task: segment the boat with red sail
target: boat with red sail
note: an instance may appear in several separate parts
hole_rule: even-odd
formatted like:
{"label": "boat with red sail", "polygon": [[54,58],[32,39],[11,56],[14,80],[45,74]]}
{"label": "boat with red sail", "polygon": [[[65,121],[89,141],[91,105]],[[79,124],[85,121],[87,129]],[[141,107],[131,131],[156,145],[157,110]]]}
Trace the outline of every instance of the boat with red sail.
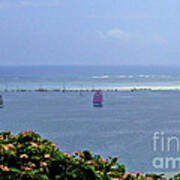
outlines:
{"label": "boat with red sail", "polygon": [[93,98],[93,106],[96,107],[103,107],[102,100],[103,102],[103,98],[102,93],[100,90],[97,90],[94,95]]}

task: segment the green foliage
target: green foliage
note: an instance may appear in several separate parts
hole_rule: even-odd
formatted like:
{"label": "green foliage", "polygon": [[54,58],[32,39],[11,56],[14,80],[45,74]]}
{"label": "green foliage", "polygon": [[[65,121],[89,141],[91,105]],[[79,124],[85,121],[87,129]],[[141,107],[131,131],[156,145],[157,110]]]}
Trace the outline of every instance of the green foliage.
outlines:
{"label": "green foliage", "polygon": [[[0,133],[0,180],[164,180],[163,175],[149,174],[144,175],[140,172],[130,173],[125,172],[125,166],[118,163],[118,159],[109,157],[104,159],[99,155],[93,155],[89,150],[83,151],[73,151],[73,154],[64,153],[59,150],[50,140],[41,138],[40,135],[30,130],[24,131],[16,135],[12,135],[10,131],[7,131]],[[176,175],[172,180],[180,180],[180,175]]]}
{"label": "green foliage", "polygon": [[165,180],[165,178],[163,178],[164,174],[158,174],[160,175],[154,174],[146,174],[146,178],[148,178],[154,180]]}
{"label": "green foliage", "polygon": [[179,174],[175,175],[172,179],[173,180],[180,180],[180,172]]}
{"label": "green foliage", "polygon": [[87,180],[95,180],[101,179],[108,180],[114,177],[118,177],[119,178],[123,177],[125,171],[125,167],[117,162],[117,158],[111,158],[103,159],[98,155],[94,155],[89,151],[74,151],[72,156],[71,154],[61,152],[52,142],[46,139],[42,139],[37,133],[30,131],[24,131],[16,135],[12,135],[10,131],[0,133],[0,179],[11,179],[16,180],[21,179],[32,180],[46,180],[50,179],[55,180]]}

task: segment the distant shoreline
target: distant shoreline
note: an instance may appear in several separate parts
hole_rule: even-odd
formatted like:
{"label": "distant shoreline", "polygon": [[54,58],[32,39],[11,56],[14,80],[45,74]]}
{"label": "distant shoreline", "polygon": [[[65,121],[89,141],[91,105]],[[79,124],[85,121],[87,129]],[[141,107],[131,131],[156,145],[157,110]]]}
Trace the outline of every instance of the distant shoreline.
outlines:
{"label": "distant shoreline", "polygon": [[95,92],[96,90],[100,90],[104,92],[111,92],[128,91],[134,92],[137,91],[159,91],[174,90],[179,91],[180,89],[180,85],[176,85],[178,86],[143,86],[131,87],[133,86],[125,87],[109,87],[89,88],[44,88],[28,89],[24,88],[14,89],[1,89],[0,92]]}

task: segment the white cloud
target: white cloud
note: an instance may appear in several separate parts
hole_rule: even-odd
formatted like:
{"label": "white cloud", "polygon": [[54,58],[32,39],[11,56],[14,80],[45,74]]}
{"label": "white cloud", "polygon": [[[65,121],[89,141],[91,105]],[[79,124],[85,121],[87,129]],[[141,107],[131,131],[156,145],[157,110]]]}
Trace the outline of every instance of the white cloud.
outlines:
{"label": "white cloud", "polygon": [[131,37],[130,36],[129,34],[125,32],[120,29],[112,29],[110,30],[106,33],[108,37],[121,39],[122,40],[127,40]]}
{"label": "white cloud", "polygon": [[112,38],[115,39],[124,40],[128,40],[132,37],[131,36],[130,34],[123,31],[121,29],[115,28],[116,29],[111,29],[106,32],[98,31],[97,32],[99,37],[103,39],[111,38],[112,40]]}
{"label": "white cloud", "polygon": [[113,28],[115,29],[111,29],[105,32],[100,31],[96,31],[99,38],[104,39],[112,39],[120,41],[133,41],[139,44],[150,45],[158,45],[162,46],[167,45],[167,41],[162,35],[158,34],[146,34],[146,35],[142,33],[139,34],[135,33],[129,33],[117,28]]}

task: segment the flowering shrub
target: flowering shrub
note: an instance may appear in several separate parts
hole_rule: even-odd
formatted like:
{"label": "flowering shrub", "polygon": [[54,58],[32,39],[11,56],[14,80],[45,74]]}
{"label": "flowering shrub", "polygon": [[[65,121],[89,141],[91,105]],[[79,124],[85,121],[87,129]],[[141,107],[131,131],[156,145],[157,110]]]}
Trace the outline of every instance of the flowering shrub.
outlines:
{"label": "flowering shrub", "polygon": [[90,180],[101,179],[110,179],[114,177],[123,177],[125,170],[124,166],[117,163],[117,158],[111,158],[103,159],[98,155],[92,155],[90,151],[82,151],[84,152],[74,151],[72,156],[71,154],[61,152],[52,142],[47,139],[43,139],[37,134],[31,131],[23,131],[15,136],[10,133],[12,132],[4,132],[0,133],[0,179],[14,179],[12,180],[21,179],[36,179],[40,180],[55,179],[64,180],[75,179],[79,180],[84,179]]}
{"label": "flowering shrub", "polygon": [[[134,173],[129,173],[125,172],[125,167],[117,162],[119,159],[109,157],[105,159],[98,155],[93,155],[89,150],[83,151],[73,151],[73,154],[65,153],[61,152],[50,140],[41,138],[40,135],[30,130],[26,131],[23,131],[16,135],[12,135],[10,131],[0,133],[0,180],[42,180],[108,180],[163,180],[162,175],[148,174],[144,176],[144,174],[138,171]],[[173,180],[177,180],[180,179],[180,176],[175,176]]]}

